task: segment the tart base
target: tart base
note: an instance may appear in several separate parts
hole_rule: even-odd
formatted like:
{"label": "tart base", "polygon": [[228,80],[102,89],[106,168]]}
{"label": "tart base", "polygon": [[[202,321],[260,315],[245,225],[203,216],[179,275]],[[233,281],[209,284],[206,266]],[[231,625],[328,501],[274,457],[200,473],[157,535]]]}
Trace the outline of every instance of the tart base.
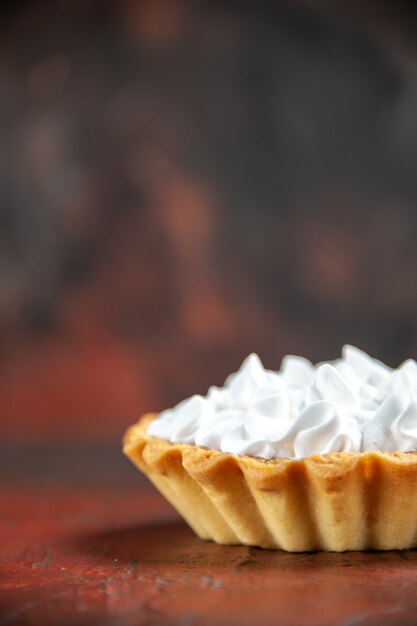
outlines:
{"label": "tart base", "polygon": [[407,549],[417,547],[417,453],[384,452],[338,453],[315,455],[299,460],[276,458],[267,461],[256,457],[234,455],[187,444],[172,443],[147,435],[147,428],[157,414],[147,414],[126,431],[123,452],[152,482],[188,523],[200,538],[213,540],[220,544],[239,544],[298,552],[323,550],[330,551]]}

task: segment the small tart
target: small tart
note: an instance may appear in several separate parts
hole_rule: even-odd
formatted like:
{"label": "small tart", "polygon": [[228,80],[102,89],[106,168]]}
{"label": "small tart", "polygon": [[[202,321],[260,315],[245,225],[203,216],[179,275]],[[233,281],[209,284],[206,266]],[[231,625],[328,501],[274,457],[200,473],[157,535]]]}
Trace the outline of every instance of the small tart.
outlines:
{"label": "small tart", "polygon": [[243,455],[235,455],[188,444],[169,442],[146,434],[149,424],[157,415],[148,413],[126,431],[123,452],[151,481],[184,518],[200,538],[213,540],[219,544],[242,544],[271,549],[281,549],[293,552],[324,550],[330,551],[407,549],[417,547],[417,452],[392,452],[334,453],[310,456],[299,460],[276,458],[269,460]]}

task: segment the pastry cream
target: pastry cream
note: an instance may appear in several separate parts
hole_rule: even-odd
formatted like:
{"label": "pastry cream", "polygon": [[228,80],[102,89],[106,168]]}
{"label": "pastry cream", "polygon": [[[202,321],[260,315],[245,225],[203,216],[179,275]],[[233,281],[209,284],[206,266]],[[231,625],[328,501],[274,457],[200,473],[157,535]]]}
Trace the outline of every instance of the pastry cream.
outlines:
{"label": "pastry cream", "polygon": [[175,443],[188,443],[238,455],[243,454],[269,459],[277,457],[300,458],[333,452],[395,451],[408,452],[417,450],[417,363],[410,359],[394,370],[351,346],[344,346],[340,360],[314,365],[302,357],[285,356],[279,371],[266,371],[257,355],[252,354],[243,363],[239,371],[227,378],[222,388],[211,387],[206,396],[195,395],[172,408],[163,412],[150,424],[148,434]]}

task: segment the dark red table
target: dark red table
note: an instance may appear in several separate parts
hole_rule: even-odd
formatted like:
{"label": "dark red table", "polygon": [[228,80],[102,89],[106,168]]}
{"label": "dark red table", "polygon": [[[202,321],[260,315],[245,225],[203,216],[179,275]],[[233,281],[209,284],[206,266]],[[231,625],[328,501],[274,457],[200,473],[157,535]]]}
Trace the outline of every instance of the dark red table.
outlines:
{"label": "dark red table", "polygon": [[[55,472],[46,460],[41,475],[28,465],[29,475],[14,461],[14,471],[3,471],[0,492],[1,522],[0,534],[2,563],[0,606],[1,624],[24,626],[96,625],[103,626],[187,625],[236,624],[258,625],[363,626],[411,625],[417,623],[417,552],[288,554],[244,547],[224,547],[199,540],[178,517],[171,507],[126,464],[114,480],[103,468],[82,481],[83,461],[72,462],[72,472],[64,474],[69,455]],[[2,461],[2,471],[13,461]],[[57,458],[51,460],[58,467]]]}

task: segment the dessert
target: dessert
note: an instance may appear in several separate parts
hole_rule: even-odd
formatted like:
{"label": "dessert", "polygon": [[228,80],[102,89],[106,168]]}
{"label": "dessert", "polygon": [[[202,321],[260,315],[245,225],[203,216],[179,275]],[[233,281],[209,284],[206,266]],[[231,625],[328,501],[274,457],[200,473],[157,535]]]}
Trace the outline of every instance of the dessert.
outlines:
{"label": "dessert", "polygon": [[417,546],[417,363],[410,359],[394,370],[352,346],[344,346],[340,360],[314,365],[302,357],[286,356],[278,372],[266,370],[256,355],[250,355],[237,373],[230,375],[222,388],[211,387],[206,396],[195,396],[158,415],[148,413],[127,430],[123,451],[150,479],[180,513],[200,537],[224,544],[243,544],[291,551],[389,549],[403,549]]}

